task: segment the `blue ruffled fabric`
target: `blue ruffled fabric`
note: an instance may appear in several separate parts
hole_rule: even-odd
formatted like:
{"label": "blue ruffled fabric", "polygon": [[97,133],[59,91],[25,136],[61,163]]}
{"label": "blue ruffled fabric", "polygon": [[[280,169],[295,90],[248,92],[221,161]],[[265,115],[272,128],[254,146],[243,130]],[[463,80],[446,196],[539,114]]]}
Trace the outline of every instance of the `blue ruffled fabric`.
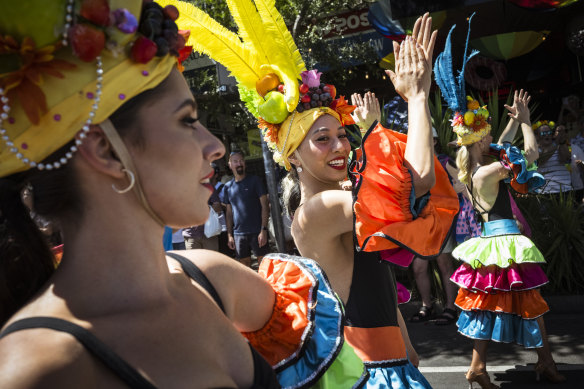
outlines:
{"label": "blue ruffled fabric", "polygon": [[429,191],[417,199],[416,196],[415,189],[413,183],[413,176],[412,172],[408,169],[409,174],[412,178],[412,185],[410,195],[410,212],[412,213],[413,219],[416,219],[429,201],[430,197],[430,193]]}
{"label": "blue ruffled fabric", "polygon": [[[313,310],[313,332],[307,335],[299,349],[291,358],[275,366],[279,383],[284,388],[295,388],[313,385],[324,373],[333,362],[343,346],[344,339],[342,335],[344,315],[341,304],[321,268],[312,259],[282,254],[268,254],[263,260],[275,259],[293,262],[302,269],[307,269],[308,273],[315,277],[315,282],[317,286],[316,295],[310,302]],[[366,374],[365,368],[362,375]]]}
{"label": "blue ruffled fabric", "polygon": [[375,389],[384,388],[396,389],[400,388],[423,389],[431,389],[432,387],[416,367],[414,367],[408,360],[407,364],[389,367],[384,367],[368,368],[370,377],[367,381],[365,388]]}
{"label": "blue ruffled fabric", "polygon": [[[515,165],[521,165],[521,172],[516,176],[516,180],[519,184],[523,184],[527,183],[529,192],[531,192],[545,184],[545,178],[530,166],[528,166],[524,156],[520,149],[508,142],[504,142],[503,145],[495,144],[491,144],[490,148],[498,152],[504,150],[510,162]],[[512,180],[508,178],[504,181],[508,183]]]}
{"label": "blue ruffled fabric", "polygon": [[543,346],[543,344],[539,326],[536,320],[528,320],[516,315],[505,313],[486,311],[462,311],[457,322],[458,331],[463,335],[473,339],[492,340],[499,342],[512,343],[516,343],[527,348],[538,348]]}

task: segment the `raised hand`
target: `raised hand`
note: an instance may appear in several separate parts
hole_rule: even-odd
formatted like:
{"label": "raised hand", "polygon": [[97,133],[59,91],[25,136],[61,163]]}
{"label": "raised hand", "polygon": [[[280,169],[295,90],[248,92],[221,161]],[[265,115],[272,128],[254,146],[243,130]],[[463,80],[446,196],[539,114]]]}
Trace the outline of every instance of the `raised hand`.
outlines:
{"label": "raised hand", "polygon": [[528,107],[531,97],[527,92],[522,89],[519,91],[515,90],[512,106],[504,105],[505,108],[509,111],[508,116],[520,123],[531,125],[530,118],[530,112]]}
{"label": "raised hand", "polygon": [[394,54],[396,62],[395,71],[387,70],[386,71],[395,88],[397,93],[406,101],[412,97],[420,94],[427,96],[429,92],[431,83],[432,63],[432,58],[437,32],[438,31],[431,32],[432,19],[427,12],[422,17],[418,18],[414,26],[412,36],[408,36],[401,44],[393,43],[394,47]]}
{"label": "raised hand", "polygon": [[355,122],[360,128],[362,131],[367,131],[375,121],[380,121],[381,117],[381,112],[379,102],[374,93],[368,92],[362,96],[356,93],[351,95],[351,103],[357,107],[353,112],[352,116]]}

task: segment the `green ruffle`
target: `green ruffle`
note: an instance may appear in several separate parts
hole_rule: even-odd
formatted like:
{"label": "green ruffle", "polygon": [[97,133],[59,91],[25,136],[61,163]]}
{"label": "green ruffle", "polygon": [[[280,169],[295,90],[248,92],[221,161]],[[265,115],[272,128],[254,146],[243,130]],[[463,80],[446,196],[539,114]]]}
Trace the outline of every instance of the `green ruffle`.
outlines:
{"label": "green ruffle", "polygon": [[479,237],[470,239],[456,247],[452,254],[455,258],[468,264],[474,269],[484,266],[495,265],[501,268],[506,268],[515,263],[519,264],[524,263],[545,263],[544,257],[530,239],[522,235],[501,235],[503,236]]}
{"label": "green ruffle", "polygon": [[353,348],[346,343],[344,343],[338,355],[333,363],[326,372],[311,388],[316,389],[357,388],[361,387],[364,382],[367,378],[367,370],[363,368],[363,363],[353,350]]}

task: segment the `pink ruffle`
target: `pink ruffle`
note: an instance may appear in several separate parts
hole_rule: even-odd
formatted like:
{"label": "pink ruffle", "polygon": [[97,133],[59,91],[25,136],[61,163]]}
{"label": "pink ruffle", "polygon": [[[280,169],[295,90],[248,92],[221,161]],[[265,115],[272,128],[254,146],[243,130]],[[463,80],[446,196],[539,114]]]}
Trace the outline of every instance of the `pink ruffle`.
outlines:
{"label": "pink ruffle", "polygon": [[402,267],[408,267],[411,263],[415,255],[405,249],[401,248],[395,248],[393,249],[389,249],[380,251],[380,258]]}
{"label": "pink ruffle", "polygon": [[397,298],[398,304],[404,304],[409,302],[411,298],[411,294],[407,288],[402,284],[398,282],[396,282],[397,294]]}
{"label": "pink ruffle", "polygon": [[532,263],[523,263],[519,265],[515,263],[506,268],[501,268],[494,265],[473,269],[470,265],[463,263],[454,273],[451,277],[451,280],[462,288],[489,293],[495,290],[505,291],[534,289],[546,284],[548,280],[545,274],[538,264]]}

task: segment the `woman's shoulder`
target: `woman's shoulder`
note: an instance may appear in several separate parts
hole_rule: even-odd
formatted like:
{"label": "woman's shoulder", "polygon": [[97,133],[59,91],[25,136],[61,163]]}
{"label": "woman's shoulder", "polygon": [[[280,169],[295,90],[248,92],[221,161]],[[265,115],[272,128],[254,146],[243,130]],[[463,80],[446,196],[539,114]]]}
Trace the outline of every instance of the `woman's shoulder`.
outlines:
{"label": "woman's shoulder", "polygon": [[351,191],[337,190],[327,190],[318,193],[312,196],[303,203],[297,210],[294,216],[294,224],[306,233],[310,230],[318,230],[320,235],[324,234],[328,231],[337,236],[336,226],[340,227],[345,232],[345,221],[349,220],[352,225],[352,210],[353,200]]}
{"label": "woman's shoulder", "polygon": [[88,382],[95,382],[89,378],[96,374],[95,362],[81,344],[71,335],[44,328],[35,328],[13,332],[0,339],[0,387],[9,388],[85,387]]}

